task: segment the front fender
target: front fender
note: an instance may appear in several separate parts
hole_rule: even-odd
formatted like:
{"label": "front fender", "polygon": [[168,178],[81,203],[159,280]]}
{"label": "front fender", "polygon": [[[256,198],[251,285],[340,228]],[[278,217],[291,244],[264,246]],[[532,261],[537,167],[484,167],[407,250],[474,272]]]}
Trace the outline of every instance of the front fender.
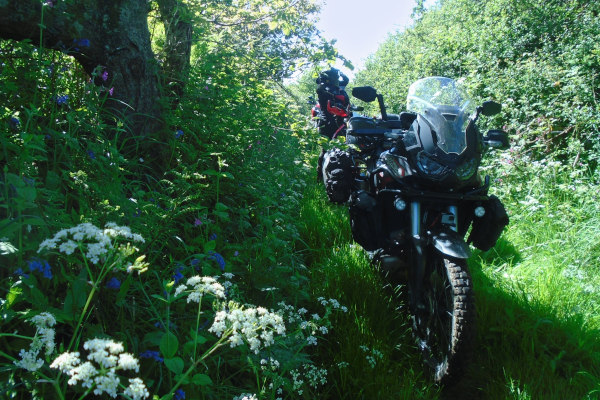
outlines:
{"label": "front fender", "polygon": [[471,254],[471,251],[468,245],[458,233],[449,229],[444,229],[443,231],[437,232],[431,234],[431,239],[435,248],[443,254],[454,258],[465,259],[469,258]]}

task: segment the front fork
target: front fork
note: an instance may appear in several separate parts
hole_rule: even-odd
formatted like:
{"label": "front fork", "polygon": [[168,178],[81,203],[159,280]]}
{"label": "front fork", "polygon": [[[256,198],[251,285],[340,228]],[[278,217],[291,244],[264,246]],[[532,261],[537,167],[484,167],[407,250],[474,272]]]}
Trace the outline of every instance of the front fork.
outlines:
{"label": "front fork", "polygon": [[[411,230],[411,235],[415,251],[415,270],[411,278],[412,288],[410,296],[411,307],[423,307],[424,305],[418,303],[421,298],[422,286],[426,271],[427,259],[426,250],[428,243],[428,236],[423,234],[422,222],[423,220],[421,202],[413,200],[410,204]],[[443,215],[442,223],[449,225],[454,232],[458,231],[458,211],[455,205],[448,206],[447,213]]]}

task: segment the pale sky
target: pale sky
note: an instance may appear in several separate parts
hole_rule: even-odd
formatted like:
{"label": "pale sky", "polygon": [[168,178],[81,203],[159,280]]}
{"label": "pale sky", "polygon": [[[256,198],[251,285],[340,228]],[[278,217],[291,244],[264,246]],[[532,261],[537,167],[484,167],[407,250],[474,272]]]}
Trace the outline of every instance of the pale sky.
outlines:
{"label": "pale sky", "polygon": [[[321,30],[324,37],[328,39],[337,39],[335,46],[342,55],[351,61],[355,68],[355,71],[362,68],[368,55],[373,54],[389,34],[403,29],[411,23],[410,15],[415,4],[414,0],[322,0],[325,2],[321,12],[320,21],[316,26]],[[335,65],[348,75],[353,76],[352,72],[344,68],[339,63]]]}

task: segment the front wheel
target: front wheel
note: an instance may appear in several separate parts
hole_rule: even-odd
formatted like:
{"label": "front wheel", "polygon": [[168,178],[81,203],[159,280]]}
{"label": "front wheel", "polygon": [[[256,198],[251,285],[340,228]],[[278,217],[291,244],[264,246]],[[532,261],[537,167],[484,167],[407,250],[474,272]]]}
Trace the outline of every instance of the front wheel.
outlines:
{"label": "front wheel", "polygon": [[[468,361],[471,352],[475,329],[475,312],[472,282],[465,260],[444,258],[440,253],[430,254],[426,277],[422,282],[420,294],[416,299],[416,304],[411,305],[411,314],[413,325],[413,330],[418,346],[422,353],[425,363],[433,374],[433,378],[436,383],[447,385],[455,382],[462,373]],[[410,289],[414,290],[414,284],[410,284]]]}

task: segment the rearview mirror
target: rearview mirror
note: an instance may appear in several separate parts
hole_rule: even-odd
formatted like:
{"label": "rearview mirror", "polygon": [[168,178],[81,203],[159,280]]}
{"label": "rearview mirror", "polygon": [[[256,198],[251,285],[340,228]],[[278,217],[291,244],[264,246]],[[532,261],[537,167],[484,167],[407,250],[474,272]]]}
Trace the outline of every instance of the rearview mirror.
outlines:
{"label": "rearview mirror", "polygon": [[486,146],[501,149],[509,149],[509,141],[507,132],[500,130],[491,130],[483,137],[483,141]]}
{"label": "rearview mirror", "polygon": [[489,100],[491,101],[485,101],[482,105],[482,109],[481,113],[486,116],[492,116],[497,114],[500,113],[502,107],[499,103]]}
{"label": "rearview mirror", "polygon": [[366,102],[370,102],[374,101],[377,97],[377,92],[375,88],[368,86],[364,86],[362,87],[354,87],[352,90],[352,96]]}

